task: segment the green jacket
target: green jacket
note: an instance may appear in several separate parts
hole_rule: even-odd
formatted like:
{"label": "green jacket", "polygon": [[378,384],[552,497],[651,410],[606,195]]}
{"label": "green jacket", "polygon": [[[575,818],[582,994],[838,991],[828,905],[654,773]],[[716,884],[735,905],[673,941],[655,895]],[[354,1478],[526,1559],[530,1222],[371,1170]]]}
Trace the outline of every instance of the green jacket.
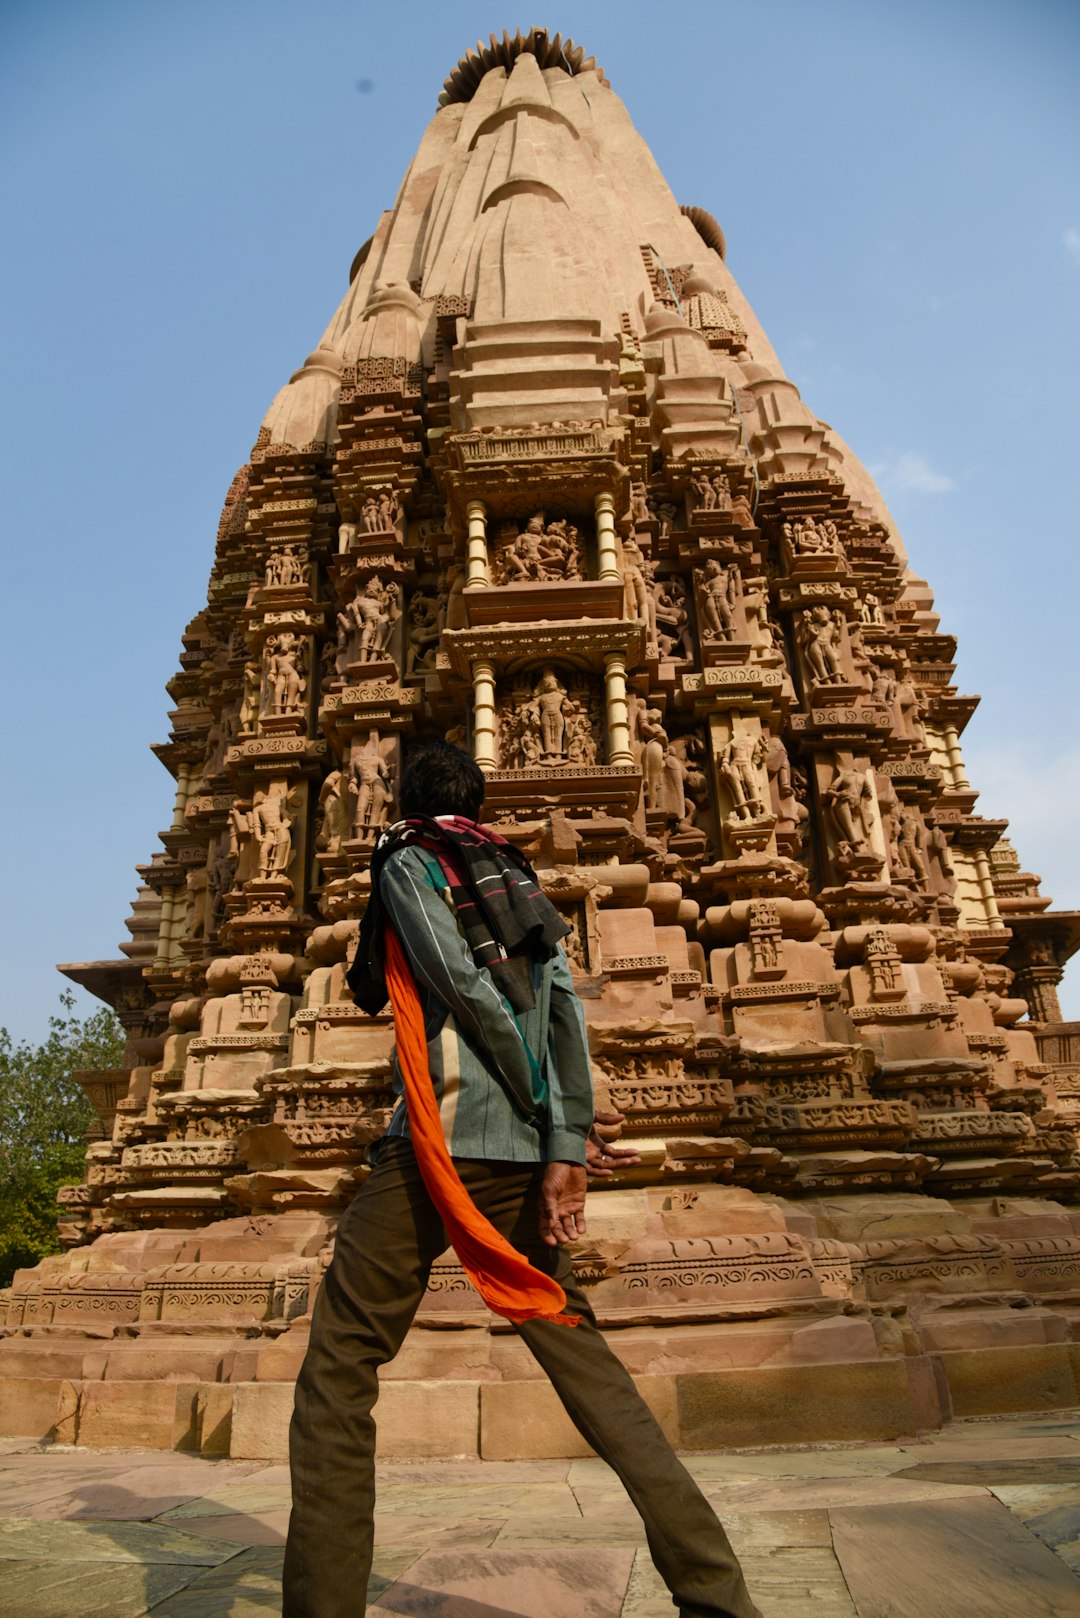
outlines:
{"label": "green jacket", "polygon": [[[533,965],[535,1008],[516,1015],[485,969],[477,967],[454,918],[447,881],[437,860],[425,851],[410,845],[392,854],[381,871],[379,893],[412,965],[423,1009],[430,1070],[450,1152],[454,1157],[521,1162],[585,1161],[585,1141],[595,1113],[584,1016],[561,945],[550,962]],[[409,1133],[405,1099],[400,1101],[389,1127],[389,1136]],[[394,1089],[402,1097],[403,1083],[394,1051]]]}

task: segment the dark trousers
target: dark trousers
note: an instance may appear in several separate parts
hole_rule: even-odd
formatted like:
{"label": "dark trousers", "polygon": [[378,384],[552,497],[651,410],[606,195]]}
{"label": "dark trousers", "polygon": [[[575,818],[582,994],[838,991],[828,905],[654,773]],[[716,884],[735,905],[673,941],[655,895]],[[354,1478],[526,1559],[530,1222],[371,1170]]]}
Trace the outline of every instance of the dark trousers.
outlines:
{"label": "dark trousers", "polygon": [[[284,1618],[362,1618],[373,1551],[375,1421],[378,1367],[396,1356],[421,1301],[433,1262],[448,1246],[442,1223],[428,1196],[408,1140],[387,1142],[374,1169],[339,1222],[335,1253],[315,1303],[309,1347],[298,1381],[290,1437],[293,1502],[284,1568]],[[574,1276],[567,1251],[542,1244],[536,1230],[542,1166],[458,1160],[456,1166],[472,1198],[496,1228],[567,1291],[568,1311],[583,1317],[576,1329],[536,1320],[516,1328],[549,1377],[577,1429],[620,1478],[643,1520],[652,1557],[683,1618],[759,1618],[726,1535],[709,1503],[674,1453],[621,1362],[608,1347]]]}

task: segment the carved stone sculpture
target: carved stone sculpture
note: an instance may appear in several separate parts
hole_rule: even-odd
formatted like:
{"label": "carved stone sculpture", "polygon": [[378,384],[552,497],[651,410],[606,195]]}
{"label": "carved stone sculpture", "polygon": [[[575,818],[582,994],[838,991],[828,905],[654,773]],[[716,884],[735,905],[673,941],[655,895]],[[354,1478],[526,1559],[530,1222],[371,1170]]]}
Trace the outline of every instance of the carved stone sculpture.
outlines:
{"label": "carved stone sculpture", "polygon": [[378,732],[372,731],[367,741],[361,747],[354,743],[350,755],[349,794],[353,801],[352,836],[364,843],[374,843],[387,823],[392,792],[389,770],[380,748]]}
{"label": "carved stone sculpture", "polygon": [[824,684],[842,681],[844,677],[840,654],[842,639],[843,615],[838,611],[820,604],[812,606],[801,620],[804,648],[808,665],[815,679]]}
{"label": "carved stone sculpture", "polygon": [[734,819],[742,821],[750,821],[761,818],[769,812],[762,796],[760,769],[767,756],[768,744],[763,736],[756,736],[741,730],[736,730],[721,750],[718,759],[719,769],[732,794]]}
{"label": "carved stone sculpture", "polygon": [[851,768],[840,770],[824,794],[837,835],[840,854],[872,854],[870,839],[873,827],[873,789],[867,776],[863,773]]}
{"label": "carved stone sculpture", "polygon": [[512,528],[501,544],[498,554],[499,582],[506,584],[578,579],[582,576],[583,550],[577,528],[567,519],[545,521],[544,513],[535,513],[517,534]]}
{"label": "carved stone sculpture", "polygon": [[707,640],[731,641],[736,634],[735,609],[739,593],[739,570],[733,566],[724,567],[716,560],[710,559],[698,574],[702,624],[702,639]]}
{"label": "carved stone sculpture", "polygon": [[268,647],[267,668],[267,682],[269,697],[269,712],[274,715],[282,715],[298,711],[302,705],[301,699],[306,688],[306,681],[303,671],[303,644],[293,632],[285,632],[275,637]]}

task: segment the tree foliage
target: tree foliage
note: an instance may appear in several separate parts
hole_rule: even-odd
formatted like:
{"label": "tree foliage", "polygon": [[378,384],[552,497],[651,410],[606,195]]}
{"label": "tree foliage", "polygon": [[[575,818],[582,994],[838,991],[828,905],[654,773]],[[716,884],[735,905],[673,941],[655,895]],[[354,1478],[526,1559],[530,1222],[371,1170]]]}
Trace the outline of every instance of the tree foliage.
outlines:
{"label": "tree foliage", "polygon": [[115,1015],[105,1007],[82,1019],[74,1015],[75,996],[69,990],[60,995],[61,1013],[49,1018],[49,1035],[42,1044],[15,1043],[6,1028],[0,1028],[0,1285],[8,1285],[16,1269],[37,1263],[41,1257],[58,1250],[56,1192],[61,1185],[81,1182],[86,1131],[94,1116],[90,1103],[71,1075],[79,1069],[112,1069],[122,1065],[124,1037]]}

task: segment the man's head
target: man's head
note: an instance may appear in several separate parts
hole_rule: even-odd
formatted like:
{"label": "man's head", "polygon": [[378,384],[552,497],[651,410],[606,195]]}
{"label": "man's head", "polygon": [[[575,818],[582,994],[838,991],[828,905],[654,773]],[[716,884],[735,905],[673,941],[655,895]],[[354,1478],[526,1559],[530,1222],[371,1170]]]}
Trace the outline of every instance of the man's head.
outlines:
{"label": "man's head", "polygon": [[485,779],[479,767],[467,753],[445,741],[437,741],[426,745],[413,754],[404,772],[399,795],[400,813],[405,817],[418,814],[427,816],[456,815],[474,820],[478,818],[485,793]]}

